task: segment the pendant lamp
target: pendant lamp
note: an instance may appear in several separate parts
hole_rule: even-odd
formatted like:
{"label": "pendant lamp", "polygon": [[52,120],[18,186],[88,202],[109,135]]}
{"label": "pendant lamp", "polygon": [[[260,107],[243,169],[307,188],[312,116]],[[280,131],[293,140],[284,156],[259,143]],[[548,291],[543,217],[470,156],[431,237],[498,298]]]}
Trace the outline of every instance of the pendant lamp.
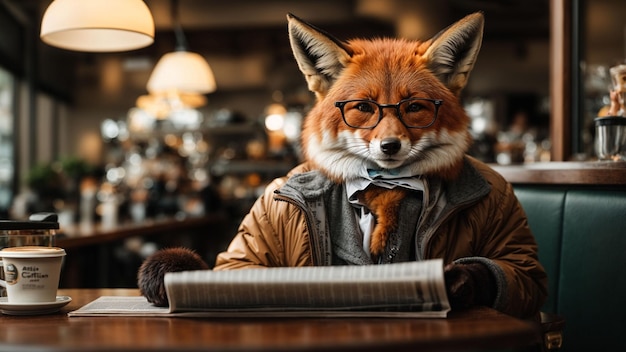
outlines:
{"label": "pendant lamp", "polygon": [[91,52],[112,52],[133,50],[148,46],[154,42],[154,20],[147,5],[141,0],[54,0],[48,7],[43,16],[40,35],[43,42],[53,46],[69,50]]}
{"label": "pendant lamp", "polygon": [[152,73],[147,84],[147,91],[152,94],[157,94],[165,92],[178,92],[182,94],[203,94],[210,93],[216,90],[216,83],[211,68],[203,57],[196,53],[183,50],[178,50],[166,54],[159,60]]}
{"label": "pendant lamp", "polygon": [[160,59],[152,72],[147,84],[147,89],[150,94],[172,94],[172,92],[180,94],[205,94],[210,93],[216,90],[216,85],[213,73],[209,65],[203,57],[196,53],[188,51],[186,41],[178,17],[178,8],[176,0],[171,0],[171,9],[175,35],[176,39],[176,47],[174,52],[167,53]]}

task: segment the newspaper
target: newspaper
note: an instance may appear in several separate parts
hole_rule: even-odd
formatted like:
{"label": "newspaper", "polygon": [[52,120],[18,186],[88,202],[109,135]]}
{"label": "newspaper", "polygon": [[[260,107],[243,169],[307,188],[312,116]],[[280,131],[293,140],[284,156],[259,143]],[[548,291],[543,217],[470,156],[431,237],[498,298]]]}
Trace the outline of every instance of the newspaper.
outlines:
{"label": "newspaper", "polygon": [[253,317],[311,317],[315,316],[326,317],[370,316],[387,317],[446,317],[450,308],[445,289],[442,259],[424,261],[378,265],[249,269],[224,271],[201,270],[166,274],[164,279],[170,307],[162,308],[153,306],[143,297],[122,297],[104,296],[70,313],[69,316],[123,315],[130,316]]}

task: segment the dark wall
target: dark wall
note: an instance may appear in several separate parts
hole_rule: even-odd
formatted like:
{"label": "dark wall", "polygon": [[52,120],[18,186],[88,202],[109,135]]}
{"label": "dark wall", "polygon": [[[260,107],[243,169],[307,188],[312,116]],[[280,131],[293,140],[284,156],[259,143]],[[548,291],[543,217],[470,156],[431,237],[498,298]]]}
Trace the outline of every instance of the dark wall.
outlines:
{"label": "dark wall", "polygon": [[6,4],[0,3],[0,65],[14,74],[21,79],[31,84],[35,90],[47,93],[60,100],[71,101],[74,87],[76,61],[79,54],[45,45],[39,38],[39,16],[36,9],[30,8],[20,10],[8,8]]}
{"label": "dark wall", "polygon": [[14,73],[20,75],[24,73],[24,66],[23,54],[25,51],[24,42],[25,44],[25,35],[26,29],[16,20],[14,18],[4,6],[0,5],[0,65]]}

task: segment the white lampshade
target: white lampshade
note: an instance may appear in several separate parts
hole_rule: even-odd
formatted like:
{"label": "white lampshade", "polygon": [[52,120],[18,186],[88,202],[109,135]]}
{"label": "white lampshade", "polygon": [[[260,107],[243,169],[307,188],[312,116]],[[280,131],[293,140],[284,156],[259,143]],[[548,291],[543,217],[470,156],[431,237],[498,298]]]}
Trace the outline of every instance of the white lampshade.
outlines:
{"label": "white lampshade", "polygon": [[49,6],[43,16],[40,35],[42,40],[49,45],[69,50],[93,52],[112,52],[138,49],[152,44],[154,40],[154,21],[147,5],[141,0],[55,0]]}
{"label": "white lampshade", "polygon": [[176,51],[165,54],[159,61],[152,72],[147,85],[147,89],[151,94],[155,94],[174,91],[183,94],[204,94],[212,92],[216,90],[216,82],[212,70],[204,58],[200,55],[196,53],[185,51]]}

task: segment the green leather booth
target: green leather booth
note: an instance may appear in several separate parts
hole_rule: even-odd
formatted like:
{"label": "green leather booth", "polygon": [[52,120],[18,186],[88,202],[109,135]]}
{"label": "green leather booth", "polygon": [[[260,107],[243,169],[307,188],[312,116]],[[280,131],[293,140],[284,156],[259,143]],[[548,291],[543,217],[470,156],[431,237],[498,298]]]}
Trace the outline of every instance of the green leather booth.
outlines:
{"label": "green leather booth", "polygon": [[543,310],[550,313],[555,313],[565,318],[565,325],[562,351],[626,351],[626,190],[602,188],[535,185],[514,185],[515,192],[527,214],[529,223],[539,245],[539,257],[547,272],[549,280],[549,296]]}

